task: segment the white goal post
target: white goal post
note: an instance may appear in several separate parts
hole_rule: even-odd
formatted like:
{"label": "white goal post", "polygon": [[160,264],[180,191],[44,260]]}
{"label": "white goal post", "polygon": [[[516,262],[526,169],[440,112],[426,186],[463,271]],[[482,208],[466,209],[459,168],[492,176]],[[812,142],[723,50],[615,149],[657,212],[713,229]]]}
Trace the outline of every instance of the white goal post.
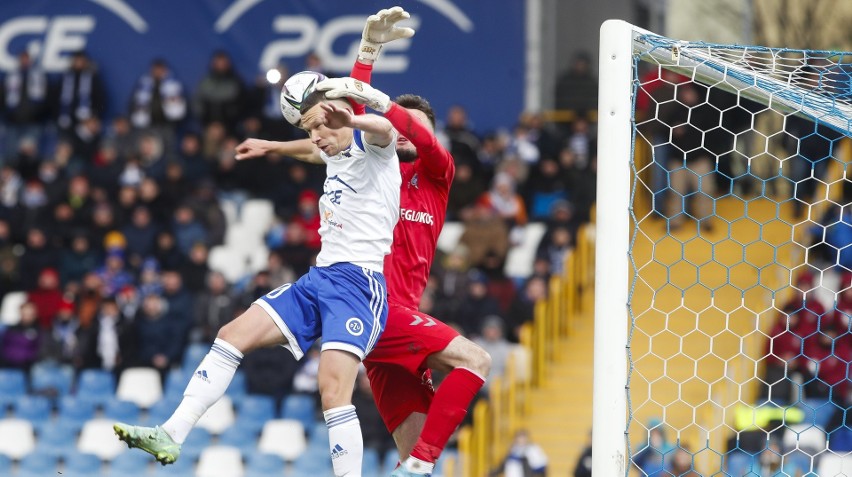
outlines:
{"label": "white goal post", "polygon": [[[655,450],[661,466],[672,466],[678,452],[689,456],[688,467],[700,475],[734,475],[738,472],[765,472],[765,468],[793,469],[805,475],[852,475],[852,431],[844,416],[837,427],[827,424],[826,414],[841,412],[847,398],[852,422],[852,344],[848,355],[839,347],[846,334],[852,339],[852,309],[839,306],[845,299],[852,303],[851,269],[852,245],[835,243],[830,235],[845,224],[842,215],[827,225],[820,222],[836,208],[843,215],[852,193],[852,53],[689,42],[669,39],[618,20],[608,20],[600,27],[594,350],[593,473],[599,476],[647,475],[634,460],[637,437],[668,429],[669,446]],[[781,333],[800,344],[800,354],[789,357],[779,352]],[[818,306],[813,330],[802,336],[797,323]],[[660,77],[647,81],[636,70],[643,61]],[[653,97],[652,82],[671,89],[670,97]],[[847,373],[833,382],[826,369],[844,365]],[[768,378],[773,359],[783,361],[780,377]],[[807,351],[814,337],[824,337],[819,352]],[[637,96],[652,97],[639,115]],[[839,444],[842,430],[849,433],[849,450]],[[827,153],[811,158],[814,140]],[[663,79],[664,71],[676,74],[676,79]],[[745,442],[752,434],[764,443]],[[701,141],[694,148],[684,137]],[[661,420],[649,425],[649,415]]]}

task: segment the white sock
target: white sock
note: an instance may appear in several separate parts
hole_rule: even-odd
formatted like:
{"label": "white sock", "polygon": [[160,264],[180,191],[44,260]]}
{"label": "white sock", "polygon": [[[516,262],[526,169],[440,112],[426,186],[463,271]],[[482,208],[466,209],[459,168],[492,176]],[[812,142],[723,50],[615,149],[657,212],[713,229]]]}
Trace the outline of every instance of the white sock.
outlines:
{"label": "white sock", "polygon": [[329,443],[335,477],[360,477],[362,471],[363,443],[359,421],[354,405],[348,405],[327,410],[323,413],[325,421],[329,429]]}
{"label": "white sock", "polygon": [[409,471],[416,474],[431,474],[434,468],[434,463],[427,462],[411,456],[410,455],[402,465]]}
{"label": "white sock", "polygon": [[175,442],[182,444],[194,426],[204,413],[224,395],[243,357],[242,353],[229,343],[217,337],[210,351],[201,362],[187,385],[181,402],[173,414],[162,426]]}

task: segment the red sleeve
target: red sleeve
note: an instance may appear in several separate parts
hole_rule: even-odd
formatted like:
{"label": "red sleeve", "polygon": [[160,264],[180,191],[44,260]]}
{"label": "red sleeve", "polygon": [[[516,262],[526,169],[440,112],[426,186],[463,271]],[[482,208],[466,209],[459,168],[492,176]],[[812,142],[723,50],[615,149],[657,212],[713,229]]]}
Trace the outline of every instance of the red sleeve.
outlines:
{"label": "red sleeve", "polygon": [[455,169],[453,157],[439,142],[433,133],[407,110],[395,103],[391,103],[391,108],[385,115],[397,131],[413,143],[417,150],[422,170],[431,177],[445,179],[448,183],[452,181]]}
{"label": "red sleeve", "polygon": [[[367,64],[356,61],[351,71],[350,76],[357,80],[370,84],[372,69],[372,64]],[[354,114],[359,115],[364,114],[366,109],[364,105],[356,103],[355,101],[349,100],[350,104],[352,105]]]}

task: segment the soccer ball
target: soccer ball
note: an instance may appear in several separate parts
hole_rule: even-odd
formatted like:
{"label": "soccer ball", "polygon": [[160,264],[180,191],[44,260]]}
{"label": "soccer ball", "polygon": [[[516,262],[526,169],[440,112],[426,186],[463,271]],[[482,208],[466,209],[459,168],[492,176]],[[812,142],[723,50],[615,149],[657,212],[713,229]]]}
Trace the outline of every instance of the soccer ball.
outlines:
{"label": "soccer ball", "polygon": [[293,75],[284,82],[280,96],[280,106],[282,114],[289,123],[295,126],[300,126],[301,120],[301,114],[300,110],[302,101],[313,91],[317,83],[326,79],[326,76],[320,73],[311,71],[303,71]]}

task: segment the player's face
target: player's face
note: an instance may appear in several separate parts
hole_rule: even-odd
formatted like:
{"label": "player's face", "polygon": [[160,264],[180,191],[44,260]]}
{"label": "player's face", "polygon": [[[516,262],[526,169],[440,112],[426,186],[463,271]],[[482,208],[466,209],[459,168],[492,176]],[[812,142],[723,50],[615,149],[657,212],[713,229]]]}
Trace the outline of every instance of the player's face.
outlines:
{"label": "player's face", "polygon": [[326,119],[323,110],[318,105],[313,107],[303,115],[302,122],[302,128],[307,131],[312,142],[322,151],[328,156],[333,156],[338,154],[350,146],[352,139],[352,129],[345,127],[337,129],[331,129],[325,125]]}
{"label": "player's face", "polygon": [[[406,138],[402,134],[398,134],[398,137],[396,147],[398,157],[401,162],[414,162],[417,158],[417,152],[415,146]],[[410,113],[430,131],[434,133],[434,129],[426,113],[417,109],[413,109],[407,108]]]}

